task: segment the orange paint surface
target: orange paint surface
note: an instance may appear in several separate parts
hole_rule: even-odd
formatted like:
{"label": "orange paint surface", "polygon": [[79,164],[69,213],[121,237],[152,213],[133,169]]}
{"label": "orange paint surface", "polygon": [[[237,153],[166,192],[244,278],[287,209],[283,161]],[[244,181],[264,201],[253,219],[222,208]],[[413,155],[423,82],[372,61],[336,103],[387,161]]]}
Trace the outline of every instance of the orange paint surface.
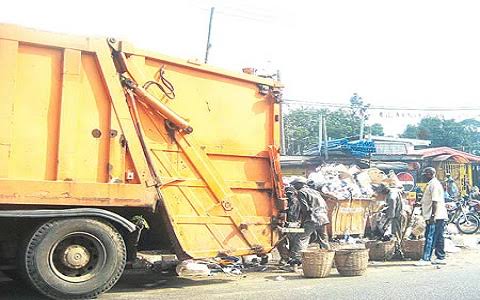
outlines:
{"label": "orange paint surface", "polygon": [[[144,137],[146,153],[142,148],[132,113],[131,101],[125,95],[106,39],[89,39],[35,31],[9,25],[0,25],[0,120],[3,129],[0,135],[0,204],[84,206],[99,207],[157,207],[156,187],[162,196],[165,212],[183,251],[193,257],[207,257],[225,253],[238,255],[270,250],[278,238],[270,222],[277,213],[274,173],[270,149],[278,149],[279,139],[278,106],[271,94],[260,94],[259,84],[278,88],[280,83],[250,75],[226,71],[136,49],[122,42],[130,74],[140,87],[148,81],[159,81],[159,69],[164,69],[164,76],[175,88],[176,99],[170,99],[155,85],[146,88],[151,102],[137,100],[139,129]],[[190,134],[182,131],[169,132],[164,119],[174,115],[191,125],[194,131]],[[160,183],[155,187],[156,175]]]}

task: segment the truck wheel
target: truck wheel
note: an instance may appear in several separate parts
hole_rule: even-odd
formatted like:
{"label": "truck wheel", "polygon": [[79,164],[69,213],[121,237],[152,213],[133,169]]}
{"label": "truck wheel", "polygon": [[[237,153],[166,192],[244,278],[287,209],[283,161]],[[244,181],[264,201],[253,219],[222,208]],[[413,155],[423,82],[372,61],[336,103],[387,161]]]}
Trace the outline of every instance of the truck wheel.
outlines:
{"label": "truck wheel", "polygon": [[96,219],[84,218],[66,219],[52,220],[40,226],[27,242],[21,264],[23,275],[39,292],[53,299],[91,299],[107,291],[118,281],[124,270],[126,262],[126,247],[123,239],[117,230],[110,225]]}

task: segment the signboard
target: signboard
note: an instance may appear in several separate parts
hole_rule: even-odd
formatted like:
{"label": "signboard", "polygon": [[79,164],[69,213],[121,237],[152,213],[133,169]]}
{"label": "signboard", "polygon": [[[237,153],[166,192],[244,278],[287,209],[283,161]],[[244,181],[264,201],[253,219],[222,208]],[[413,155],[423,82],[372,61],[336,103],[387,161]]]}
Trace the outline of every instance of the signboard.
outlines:
{"label": "signboard", "polygon": [[415,182],[414,178],[410,173],[402,172],[400,173],[398,173],[397,176],[404,188],[404,191],[409,192],[413,190],[415,186]]}

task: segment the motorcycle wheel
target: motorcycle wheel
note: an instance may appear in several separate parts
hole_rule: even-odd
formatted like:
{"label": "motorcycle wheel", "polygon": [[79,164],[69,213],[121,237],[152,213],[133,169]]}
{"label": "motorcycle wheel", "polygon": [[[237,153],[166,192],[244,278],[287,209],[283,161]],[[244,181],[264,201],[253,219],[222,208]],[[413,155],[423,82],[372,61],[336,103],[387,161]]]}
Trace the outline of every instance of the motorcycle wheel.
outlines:
{"label": "motorcycle wheel", "polygon": [[473,234],[475,233],[479,230],[480,226],[480,219],[475,215],[471,213],[468,213],[464,215],[466,216],[459,216],[455,223],[459,231],[465,234]]}

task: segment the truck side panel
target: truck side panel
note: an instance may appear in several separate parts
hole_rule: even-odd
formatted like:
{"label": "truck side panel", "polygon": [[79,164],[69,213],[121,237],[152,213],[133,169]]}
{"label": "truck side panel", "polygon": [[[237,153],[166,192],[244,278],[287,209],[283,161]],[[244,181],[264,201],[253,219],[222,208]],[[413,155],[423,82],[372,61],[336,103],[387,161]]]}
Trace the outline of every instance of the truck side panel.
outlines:
{"label": "truck side panel", "polygon": [[8,130],[0,135],[0,157],[4,163],[0,163],[0,204],[37,205],[143,207],[159,208],[170,230],[171,237],[180,247],[179,252],[191,257],[212,257],[223,253],[237,255],[269,251],[278,239],[272,219],[277,215],[274,173],[272,166],[275,161],[270,149],[277,149],[279,127],[278,106],[272,93],[261,91],[261,87],[276,87],[274,81],[253,76],[222,71],[209,67],[135,49],[123,43],[129,71],[140,87],[149,81],[162,82],[162,76],[174,85],[176,96],[172,100],[153,84],[146,91],[193,126],[193,134],[167,126],[166,117],[142,101],[137,102],[140,130],[144,137],[145,153],[135,128],[132,104],[125,95],[106,40],[70,37],[0,25],[0,78],[1,114],[3,123]]}

